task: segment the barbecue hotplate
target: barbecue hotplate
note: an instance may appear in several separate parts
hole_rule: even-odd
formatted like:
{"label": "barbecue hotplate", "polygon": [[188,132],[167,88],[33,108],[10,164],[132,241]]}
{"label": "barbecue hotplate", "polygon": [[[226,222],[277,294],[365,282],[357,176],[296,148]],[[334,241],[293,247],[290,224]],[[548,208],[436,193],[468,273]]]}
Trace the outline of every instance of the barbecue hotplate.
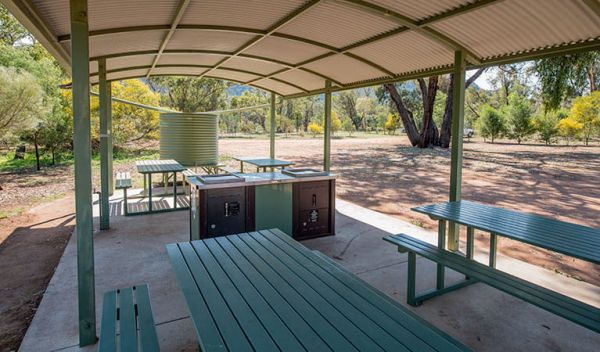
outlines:
{"label": "barbecue hotplate", "polygon": [[217,174],[213,175],[201,175],[197,176],[198,180],[205,184],[213,184],[230,183],[245,182],[245,178],[232,174]]}
{"label": "barbecue hotplate", "polygon": [[289,176],[296,177],[306,177],[321,176],[325,176],[329,174],[327,171],[318,170],[309,168],[286,168],[288,169],[284,169],[280,172]]}

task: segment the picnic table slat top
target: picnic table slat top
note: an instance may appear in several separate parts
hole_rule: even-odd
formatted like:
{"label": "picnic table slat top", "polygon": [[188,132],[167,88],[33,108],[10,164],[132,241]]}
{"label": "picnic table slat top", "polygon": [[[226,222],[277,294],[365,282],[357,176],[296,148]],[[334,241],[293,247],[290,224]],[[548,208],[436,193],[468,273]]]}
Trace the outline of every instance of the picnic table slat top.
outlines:
{"label": "picnic table slat top", "polygon": [[360,351],[459,351],[468,349],[462,345],[356,277],[315,254],[279,230],[262,231],[167,245],[167,250],[192,317],[202,350],[211,351],[221,350],[300,351]]}
{"label": "picnic table slat top", "polygon": [[600,229],[585,226],[562,221],[534,214],[520,212],[483,204],[463,200],[455,202],[448,202],[416,207],[411,210],[428,215],[435,219],[443,219],[509,238],[594,263],[600,264]]}
{"label": "picnic table slat top", "polygon": [[163,160],[140,160],[135,162],[138,173],[160,173],[181,172],[188,169],[182,165],[175,160],[169,159]]}
{"label": "picnic table slat top", "polygon": [[233,159],[244,162],[254,165],[258,167],[282,167],[294,165],[294,163],[290,161],[261,157],[233,157]]}

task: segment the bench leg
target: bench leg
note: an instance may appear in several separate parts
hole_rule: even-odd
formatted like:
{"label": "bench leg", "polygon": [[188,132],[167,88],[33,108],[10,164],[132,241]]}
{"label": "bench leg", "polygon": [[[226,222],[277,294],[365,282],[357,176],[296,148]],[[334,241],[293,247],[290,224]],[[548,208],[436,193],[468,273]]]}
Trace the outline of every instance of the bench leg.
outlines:
{"label": "bench leg", "polygon": [[467,227],[467,243],[466,254],[466,258],[472,260],[474,256],[474,228],[470,227]]}
{"label": "bench leg", "polygon": [[173,188],[174,206],[172,207],[177,208],[177,174],[175,171],[173,174]]}
{"label": "bench leg", "polygon": [[148,175],[148,181],[149,185],[148,190],[148,195],[149,199],[148,208],[149,212],[152,212],[152,175],[150,172]]}
{"label": "bench leg", "polygon": [[[438,247],[441,249],[445,249],[446,235],[446,220],[439,220],[438,229]],[[445,269],[443,265],[437,264],[436,288],[439,290],[443,289],[445,284]]]}
{"label": "bench leg", "polygon": [[125,188],[123,189],[124,199],[124,214],[126,217],[129,213],[128,210],[127,193],[127,188]]}
{"label": "bench leg", "polygon": [[[473,260],[474,256],[474,228],[470,227],[467,227],[467,237],[466,254],[466,258],[472,260]],[[465,279],[469,280],[469,276],[465,276]]]}
{"label": "bench leg", "polygon": [[407,303],[412,306],[420,305],[415,301],[416,293],[416,254],[413,252],[408,252],[408,267],[407,290]]}
{"label": "bench leg", "polygon": [[490,251],[489,262],[489,266],[495,268],[496,266],[497,248],[497,244],[498,238],[496,234],[492,233],[491,235],[490,233]]}

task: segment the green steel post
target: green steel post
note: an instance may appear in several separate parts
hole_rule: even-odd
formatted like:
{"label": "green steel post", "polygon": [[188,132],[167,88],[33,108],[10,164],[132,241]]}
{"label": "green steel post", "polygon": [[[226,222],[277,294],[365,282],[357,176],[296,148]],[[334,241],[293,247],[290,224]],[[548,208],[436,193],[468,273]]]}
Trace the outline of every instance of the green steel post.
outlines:
{"label": "green steel post", "polygon": [[329,172],[331,167],[331,110],[332,106],[331,101],[331,81],[327,80],[325,88],[325,104],[324,108],[325,112],[324,125],[324,170]]}
{"label": "green steel post", "polygon": [[496,267],[497,249],[498,236],[496,234],[492,233],[490,235],[490,245],[489,262],[489,266],[494,268]]}
{"label": "green steel post", "polygon": [[271,93],[270,119],[270,158],[273,159],[275,158],[275,141],[276,121],[276,112],[275,108],[276,102],[276,98],[275,93]]}
{"label": "green steel post", "polygon": [[407,290],[407,303],[412,306],[416,306],[417,304],[415,299],[416,295],[416,254],[413,252],[408,252],[408,267]]}
{"label": "green steel post", "polygon": [[112,133],[113,129],[112,124],[112,82],[108,80],[106,89],[107,95],[106,114],[107,133],[108,135],[107,141],[108,149],[108,160],[107,164],[108,174],[108,185],[109,191],[108,193],[111,197],[114,193],[115,187],[114,189],[113,160],[113,137]]}
{"label": "green steel post", "polygon": [[100,126],[100,174],[101,182],[100,205],[101,209],[100,214],[100,230],[108,230],[110,226],[109,205],[109,176],[108,161],[109,157],[108,153],[109,147],[108,111],[108,107],[110,104],[110,99],[107,94],[106,65],[106,59],[98,59],[99,81],[99,104]]}
{"label": "green steel post", "polygon": [[[465,77],[466,68],[465,53],[462,51],[456,51],[454,64],[453,75],[452,125],[451,138],[451,165],[450,184],[449,201],[459,201],[461,197],[462,169],[463,165],[463,137],[464,115]],[[458,251],[459,239],[459,228],[457,224],[451,223],[449,229],[448,249],[454,251]]]}
{"label": "green steel post", "polygon": [[72,62],[73,121],[74,135],[73,139],[74,153],[75,202],[76,216],[78,286],[79,346],[93,345],[97,341],[96,330],[94,262],[93,243],[91,154],[90,109],[89,57],[87,0],[70,0],[71,40]]}
{"label": "green steel post", "polygon": [[[438,247],[441,249],[445,249],[446,245],[446,220],[439,220],[438,227]],[[442,264],[437,264],[436,286],[437,290],[443,289],[445,285],[444,280],[445,282],[445,268]]]}

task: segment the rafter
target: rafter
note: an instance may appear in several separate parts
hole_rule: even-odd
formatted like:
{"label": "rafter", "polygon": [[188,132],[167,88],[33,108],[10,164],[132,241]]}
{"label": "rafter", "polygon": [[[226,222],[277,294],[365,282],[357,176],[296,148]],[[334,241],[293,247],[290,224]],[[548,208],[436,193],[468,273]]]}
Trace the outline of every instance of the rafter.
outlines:
{"label": "rafter", "polygon": [[167,33],[160,46],[157,54],[151,66],[146,75],[146,79],[151,75],[152,71],[160,59],[161,56],[171,38],[175,32],[191,0],[181,0],[176,12],[175,18],[173,20],[169,30]]}
{"label": "rafter", "polygon": [[[162,65],[155,65],[154,68],[200,68],[211,69],[215,67],[212,65],[188,64],[166,64]],[[148,69],[152,67],[148,65],[141,65],[139,66],[134,66],[108,70],[105,72],[108,74],[138,70]],[[258,79],[266,78],[266,75],[254,72],[241,69],[225,67],[221,67],[220,70],[242,73],[260,77]],[[273,80],[277,81],[284,84],[291,86],[299,90],[304,92],[308,92],[308,90],[302,87],[290,82],[281,79],[273,78]],[[99,72],[90,73],[90,77],[94,77],[99,75]]]}
{"label": "rafter", "polygon": [[[323,0],[311,0],[311,1],[298,8],[294,11],[282,19],[277,22],[267,30],[265,34],[256,37],[246,43],[236,50],[233,55],[222,60],[215,66],[215,70],[216,69],[223,65],[234,57],[238,56],[248,49],[254,46],[293,20],[299,16],[312,8],[321,2]],[[207,74],[213,70],[209,70],[209,71],[199,76],[200,78]]]}

